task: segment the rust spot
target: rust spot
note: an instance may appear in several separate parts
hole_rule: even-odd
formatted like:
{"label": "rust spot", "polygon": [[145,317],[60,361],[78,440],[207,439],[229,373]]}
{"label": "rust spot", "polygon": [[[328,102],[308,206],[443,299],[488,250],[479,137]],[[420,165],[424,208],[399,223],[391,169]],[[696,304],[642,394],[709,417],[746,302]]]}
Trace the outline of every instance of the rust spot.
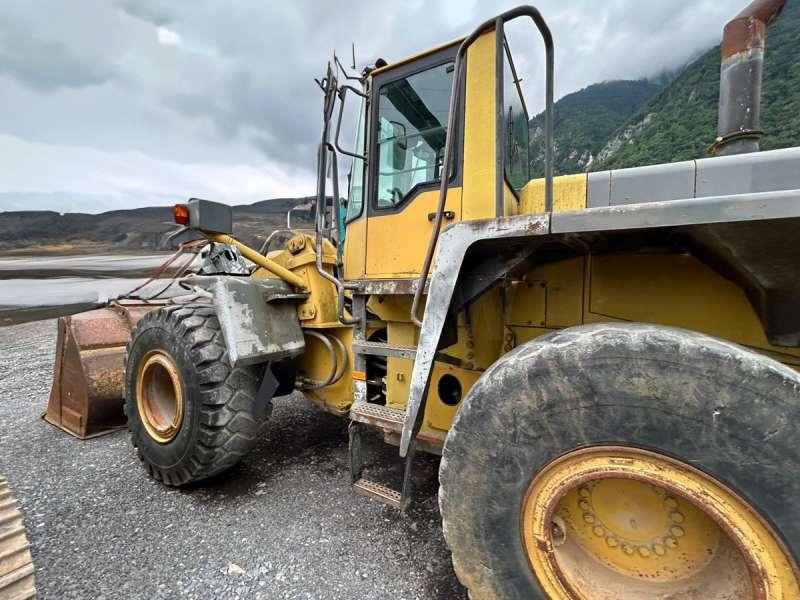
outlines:
{"label": "rust spot", "polygon": [[725,60],[739,53],[748,51],[753,48],[764,48],[767,25],[781,12],[786,0],[756,0],[744,9],[725,26],[721,48],[722,52],[722,59]]}

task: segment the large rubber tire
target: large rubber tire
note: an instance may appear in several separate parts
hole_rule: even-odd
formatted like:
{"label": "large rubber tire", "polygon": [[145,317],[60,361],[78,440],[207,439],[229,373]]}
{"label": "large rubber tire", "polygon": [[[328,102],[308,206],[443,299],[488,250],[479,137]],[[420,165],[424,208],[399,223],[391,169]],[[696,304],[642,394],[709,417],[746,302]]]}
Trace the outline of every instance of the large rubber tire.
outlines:
{"label": "large rubber tire", "polygon": [[[271,412],[271,394],[263,398],[259,397],[259,387],[265,372],[265,366],[232,367],[214,307],[207,304],[169,306],[144,315],[134,330],[126,352],[125,407],[132,442],[144,466],[153,478],[170,486],[180,486],[216,475],[235,465],[254,445]],[[163,350],[173,359],[179,370],[185,399],[184,415],[180,428],[174,438],[167,443],[160,443],[148,434],[139,414],[136,399],[136,376],[139,362],[152,350]]]}
{"label": "large rubber tire", "polygon": [[31,599],[36,597],[34,568],[22,517],[20,512],[4,477],[0,476],[0,600],[14,600]]}
{"label": "large rubber tire", "polygon": [[524,494],[534,475],[549,461],[573,449],[596,444],[618,444],[649,448],[692,464],[736,490],[772,524],[796,559],[800,556],[800,420],[800,376],[794,370],[735,345],[707,336],[677,329],[637,324],[605,324],[568,329],[539,338],[510,352],[484,374],[465,398],[446,440],[440,468],[440,506],[446,540],[452,552],[455,571],[474,599],[546,598],[528,562],[520,531],[520,514]]}

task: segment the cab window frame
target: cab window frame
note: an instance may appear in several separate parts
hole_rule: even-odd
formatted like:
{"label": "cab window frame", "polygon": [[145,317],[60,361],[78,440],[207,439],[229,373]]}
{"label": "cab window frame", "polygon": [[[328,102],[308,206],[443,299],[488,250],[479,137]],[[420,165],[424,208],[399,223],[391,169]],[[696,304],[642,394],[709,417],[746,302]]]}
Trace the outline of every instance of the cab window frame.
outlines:
{"label": "cab window frame", "polygon": [[[369,167],[371,163],[370,156],[366,151],[369,147],[371,134],[369,128],[371,109],[371,90],[367,87],[367,97],[361,99],[362,104],[359,108],[359,114],[357,118],[356,143],[355,152],[363,152],[366,158],[359,158],[353,157],[348,171],[347,194],[344,220],[345,230],[348,225],[366,214],[365,205],[369,203],[366,196],[368,191],[367,184]],[[350,214],[350,205],[353,186],[352,176],[357,161],[361,161],[361,200],[358,212]],[[358,144],[358,137],[363,135],[363,144],[359,149]]]}
{"label": "cab window frame", "polygon": [[[365,204],[368,208],[368,215],[384,215],[402,212],[419,194],[432,189],[440,189],[440,179],[418,183],[408,190],[400,201],[390,206],[378,206],[379,153],[378,134],[380,97],[381,88],[386,85],[439,66],[453,64],[460,44],[455,43],[430,54],[375,75],[371,82],[368,144],[370,160],[367,166],[368,181],[366,187],[370,195]],[[454,132],[447,132],[447,135],[454,135],[454,152],[450,177],[448,181],[448,187],[457,186],[461,184],[463,151],[463,117],[454,124]],[[461,103],[463,108],[464,93],[460,93]],[[459,82],[463,92],[464,79]],[[461,108],[458,113],[464,116]]]}

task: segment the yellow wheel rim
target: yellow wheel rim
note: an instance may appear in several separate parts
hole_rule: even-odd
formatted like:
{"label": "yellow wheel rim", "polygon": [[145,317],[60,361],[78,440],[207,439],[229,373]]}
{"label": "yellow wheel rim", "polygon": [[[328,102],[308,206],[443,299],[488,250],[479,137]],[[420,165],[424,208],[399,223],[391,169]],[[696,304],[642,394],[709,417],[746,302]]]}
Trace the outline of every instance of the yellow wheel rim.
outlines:
{"label": "yellow wheel rim", "polygon": [[671,458],[648,451],[625,447],[604,446],[575,450],[550,463],[535,476],[528,487],[521,513],[521,528],[524,548],[534,573],[550,598],[562,600],[643,600],[653,598],[680,598],[684,600],[786,600],[800,598],[796,565],[775,533],[741,497],[703,472]]}
{"label": "yellow wheel rim", "polygon": [[141,362],[137,373],[136,398],[138,413],[146,431],[156,442],[164,444],[170,442],[177,434],[182,424],[184,413],[184,402],[183,387],[178,369],[173,359],[166,353],[160,350],[153,350],[146,354]]}

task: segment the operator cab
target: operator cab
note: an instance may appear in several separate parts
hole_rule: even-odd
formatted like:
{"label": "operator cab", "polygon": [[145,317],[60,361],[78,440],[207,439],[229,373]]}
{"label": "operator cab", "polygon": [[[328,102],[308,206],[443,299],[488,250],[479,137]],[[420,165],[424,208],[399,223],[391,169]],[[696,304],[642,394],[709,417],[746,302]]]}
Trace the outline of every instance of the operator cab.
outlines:
{"label": "operator cab", "polygon": [[[355,154],[368,157],[352,159],[346,208],[345,279],[381,279],[414,278],[419,275],[432,229],[439,198],[456,55],[462,40],[458,40],[422,54],[374,69],[365,80],[366,98],[362,99],[357,128]],[[469,48],[461,82],[460,101],[453,134],[453,154],[449,171],[443,225],[470,218],[493,217],[497,214],[494,198],[495,128],[500,129],[504,155],[505,203],[502,214],[517,214],[520,190],[529,182],[528,115],[509,48],[503,33],[500,45],[493,29],[486,32]],[[500,49],[504,69],[501,120],[493,110],[498,96],[495,92],[495,52]]]}

